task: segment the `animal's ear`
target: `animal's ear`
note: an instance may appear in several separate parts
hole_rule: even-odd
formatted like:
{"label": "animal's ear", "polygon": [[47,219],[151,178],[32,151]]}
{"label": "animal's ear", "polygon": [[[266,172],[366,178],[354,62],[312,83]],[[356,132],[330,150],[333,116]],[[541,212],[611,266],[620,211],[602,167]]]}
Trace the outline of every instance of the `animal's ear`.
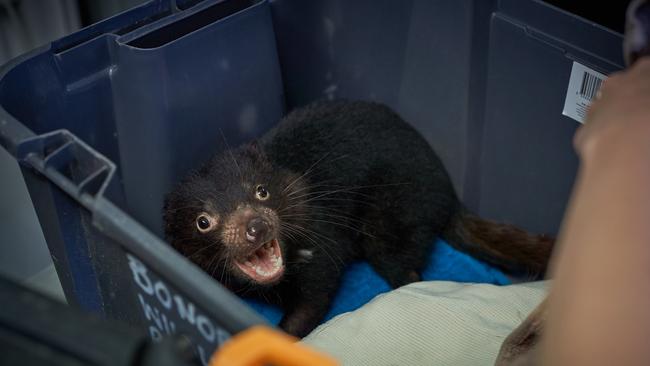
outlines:
{"label": "animal's ear", "polygon": [[251,149],[252,150],[259,152],[261,152],[261,149],[259,143],[257,139],[252,139],[254,140],[250,141],[249,146]]}
{"label": "animal's ear", "polygon": [[264,155],[264,153],[257,139],[255,139],[251,141],[246,145],[246,149],[251,155],[259,157]]}

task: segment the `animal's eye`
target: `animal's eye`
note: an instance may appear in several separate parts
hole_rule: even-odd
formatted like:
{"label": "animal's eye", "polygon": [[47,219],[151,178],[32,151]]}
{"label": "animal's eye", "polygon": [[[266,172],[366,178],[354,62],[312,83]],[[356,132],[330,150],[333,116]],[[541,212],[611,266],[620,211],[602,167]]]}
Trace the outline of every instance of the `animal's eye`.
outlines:
{"label": "animal's eye", "polygon": [[255,195],[257,199],[262,201],[266,200],[270,197],[270,193],[268,191],[264,186],[260,185],[259,184],[256,188],[256,190]]}
{"label": "animal's eye", "polygon": [[197,217],[196,221],[196,225],[199,231],[203,233],[209,231],[214,227],[216,222],[213,218],[206,214],[202,214]]}

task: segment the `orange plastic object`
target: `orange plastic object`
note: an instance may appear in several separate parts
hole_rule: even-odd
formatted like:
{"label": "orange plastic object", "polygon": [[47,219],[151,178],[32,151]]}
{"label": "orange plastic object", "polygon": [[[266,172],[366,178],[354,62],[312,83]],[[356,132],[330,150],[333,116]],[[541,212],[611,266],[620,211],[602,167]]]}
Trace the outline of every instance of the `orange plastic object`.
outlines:
{"label": "orange plastic object", "polygon": [[306,346],[296,343],[297,339],[286,334],[263,326],[255,326],[236,335],[222,346],[218,351],[214,353],[208,366],[264,366],[270,364],[276,366],[336,366],[340,364],[331,357],[311,349]]}

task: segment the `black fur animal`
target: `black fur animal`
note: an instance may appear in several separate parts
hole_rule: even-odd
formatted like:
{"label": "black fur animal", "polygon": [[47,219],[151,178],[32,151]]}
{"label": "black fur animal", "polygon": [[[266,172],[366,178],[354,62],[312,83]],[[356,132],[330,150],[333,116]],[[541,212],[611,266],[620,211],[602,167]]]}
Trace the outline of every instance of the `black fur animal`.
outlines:
{"label": "black fur animal", "polygon": [[259,141],[223,152],[186,178],[167,196],[165,208],[166,235],[172,245],[233,291],[257,293],[271,300],[279,300],[286,313],[280,324],[285,331],[302,337],[314,328],[326,313],[346,264],[355,259],[365,259],[395,288],[418,280],[434,238],[441,236],[465,252],[507,270],[525,270],[536,274],[544,271],[553,241],[541,236],[534,236],[511,226],[488,222],[467,214],[455,193],[448,175],[440,160],[420,134],[386,106],[367,102],[336,101],[318,102],[293,111]]}

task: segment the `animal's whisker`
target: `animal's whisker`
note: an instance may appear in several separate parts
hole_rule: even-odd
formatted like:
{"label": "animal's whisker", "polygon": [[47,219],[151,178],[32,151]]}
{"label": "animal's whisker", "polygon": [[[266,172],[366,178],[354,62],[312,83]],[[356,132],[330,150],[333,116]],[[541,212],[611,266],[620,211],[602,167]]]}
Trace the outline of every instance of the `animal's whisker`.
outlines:
{"label": "animal's whisker", "polygon": [[243,175],[242,171],[240,167],[235,158],[231,148],[230,147],[221,128],[219,128],[219,130],[226,146],[226,150],[227,150],[231,158],[239,173],[239,176],[242,177]]}
{"label": "animal's whisker", "polygon": [[[301,236],[313,244],[318,248],[324,252],[330,259],[337,270],[337,271],[341,271],[337,263],[327,250],[322,246],[314,239],[305,233],[302,232],[298,230],[295,231],[296,234]],[[339,257],[339,261],[343,262]]]}
{"label": "animal's whisker", "polygon": [[178,207],[171,209],[167,209],[167,212],[175,212],[192,208],[201,208],[204,206],[200,205],[190,205],[186,206]]}
{"label": "animal's whisker", "polygon": [[292,228],[301,230],[302,231],[308,234],[310,234],[320,238],[328,241],[333,244],[339,244],[335,240],[323,234],[317,232],[313,230],[303,227],[299,225],[291,224],[288,223]]}
{"label": "animal's whisker", "polygon": [[220,243],[214,243],[212,244],[199,249],[194,252],[190,254],[189,254],[188,258],[190,258],[190,259],[195,256],[199,253],[204,251],[208,249],[210,249],[218,245]]}
{"label": "animal's whisker", "polygon": [[287,196],[290,197],[307,190],[311,190],[322,187],[335,187],[339,188],[343,186],[335,184],[329,184],[332,182],[336,182],[337,180],[333,178],[331,179],[324,180],[317,183],[316,183],[309,182],[309,184],[307,184],[299,189],[293,190],[287,193]]}
{"label": "animal's whisker", "polygon": [[369,207],[377,208],[376,204],[370,202],[352,198],[340,197],[326,197],[322,198],[311,198],[307,200],[300,202],[296,202],[293,208],[298,207],[302,204],[312,203],[325,202],[342,202],[340,203],[346,202],[352,204],[358,204],[365,205]]}
{"label": "animal's whisker", "polygon": [[[314,235],[323,239],[327,240],[336,245],[337,243],[336,241],[322,234],[316,232],[310,229],[305,228],[301,226],[289,223],[283,223],[286,225],[288,230],[293,230],[293,232],[307,238],[309,237],[309,234]],[[322,247],[316,243],[312,239],[311,242],[315,244],[328,255],[335,265],[336,264],[330,254],[326,249],[327,248]],[[344,261],[339,257],[337,255],[337,258],[342,265],[345,265]],[[338,265],[337,268],[338,270]]]}
{"label": "animal's whisker", "polygon": [[305,208],[310,209],[315,211],[313,212],[321,212],[319,211],[330,212],[339,213],[344,215],[348,215],[348,211],[344,210],[345,206],[323,205],[315,205],[305,204],[299,206]]}
{"label": "animal's whisker", "polygon": [[317,222],[325,223],[339,226],[344,227],[351,230],[367,236],[373,238],[377,238],[373,235],[353,227],[352,226],[341,223],[328,220],[314,219],[297,218],[296,220],[298,221]]}
{"label": "animal's whisker", "polygon": [[[314,163],[300,176],[293,180],[290,184],[286,186],[282,193],[284,193],[294,184],[302,178],[306,177],[313,172],[315,167],[327,157],[331,152],[331,151],[326,153]],[[330,163],[344,158],[348,156],[350,154],[344,154],[340,156],[333,159],[329,161]]]}
{"label": "animal's whisker", "polygon": [[[231,257],[229,257],[226,262],[226,268],[228,269],[232,267],[233,258]],[[225,284],[228,284],[230,281],[231,276],[231,272],[232,271],[228,270],[226,272],[226,280]]]}
{"label": "animal's whisker", "polygon": [[370,199],[374,198],[371,195],[359,192],[352,191],[348,189],[339,189],[337,190],[326,190],[316,191],[304,194],[300,196],[295,197],[291,197],[290,200],[294,201],[299,200],[306,198],[310,199],[313,198],[325,197],[331,195],[339,193],[344,194],[350,194],[365,197]]}
{"label": "animal's whisker", "polygon": [[284,193],[292,186],[298,181],[302,178],[308,175],[319,162],[320,162],[331,153],[331,151],[326,153],[309,167],[305,172],[296,178],[286,186],[282,192],[283,193]]}
{"label": "animal's whisker", "polygon": [[350,222],[363,225],[372,225],[372,224],[364,220],[345,215],[341,215],[333,214],[326,212],[318,212],[314,214],[310,213],[296,214],[288,214],[280,216],[282,220],[282,218],[301,218],[305,217],[310,218],[320,216],[328,217],[334,219],[339,219],[344,220],[340,223],[345,223],[349,221]]}
{"label": "animal's whisker", "polygon": [[[375,184],[371,185],[367,185],[347,186],[335,184],[317,184],[308,186],[296,191],[292,192],[286,195],[290,197],[293,196],[297,193],[308,189],[323,188],[327,187],[338,188],[334,190],[327,190],[318,192],[318,191],[307,193],[307,195],[314,194],[329,192],[335,193],[342,192],[354,193],[358,194],[362,194],[362,192],[355,192],[355,190],[371,188],[393,187],[394,186],[410,185],[412,183],[406,182],[397,183]],[[292,197],[298,199],[299,198],[304,196]]]}
{"label": "animal's whisker", "polygon": [[310,209],[315,211],[320,210],[336,212],[346,214],[347,212],[345,209],[349,207],[342,204],[338,205],[333,204],[323,205],[318,205],[316,200],[315,202],[304,203],[306,204],[300,203],[295,203],[285,207],[277,210],[277,213],[280,214],[287,211],[298,208],[306,209]]}
{"label": "animal's whisker", "polygon": [[301,202],[304,203],[308,203],[333,201],[347,202],[352,203],[370,205],[377,207],[375,204],[366,200],[366,201],[355,198],[349,197],[328,197],[322,196],[324,197],[315,197],[309,198]]}
{"label": "animal's whisker", "polygon": [[283,235],[285,235],[294,242],[297,242],[296,238],[294,237],[292,233],[288,232],[288,230],[284,230],[286,231],[282,232],[282,226],[281,229],[280,229]]}

